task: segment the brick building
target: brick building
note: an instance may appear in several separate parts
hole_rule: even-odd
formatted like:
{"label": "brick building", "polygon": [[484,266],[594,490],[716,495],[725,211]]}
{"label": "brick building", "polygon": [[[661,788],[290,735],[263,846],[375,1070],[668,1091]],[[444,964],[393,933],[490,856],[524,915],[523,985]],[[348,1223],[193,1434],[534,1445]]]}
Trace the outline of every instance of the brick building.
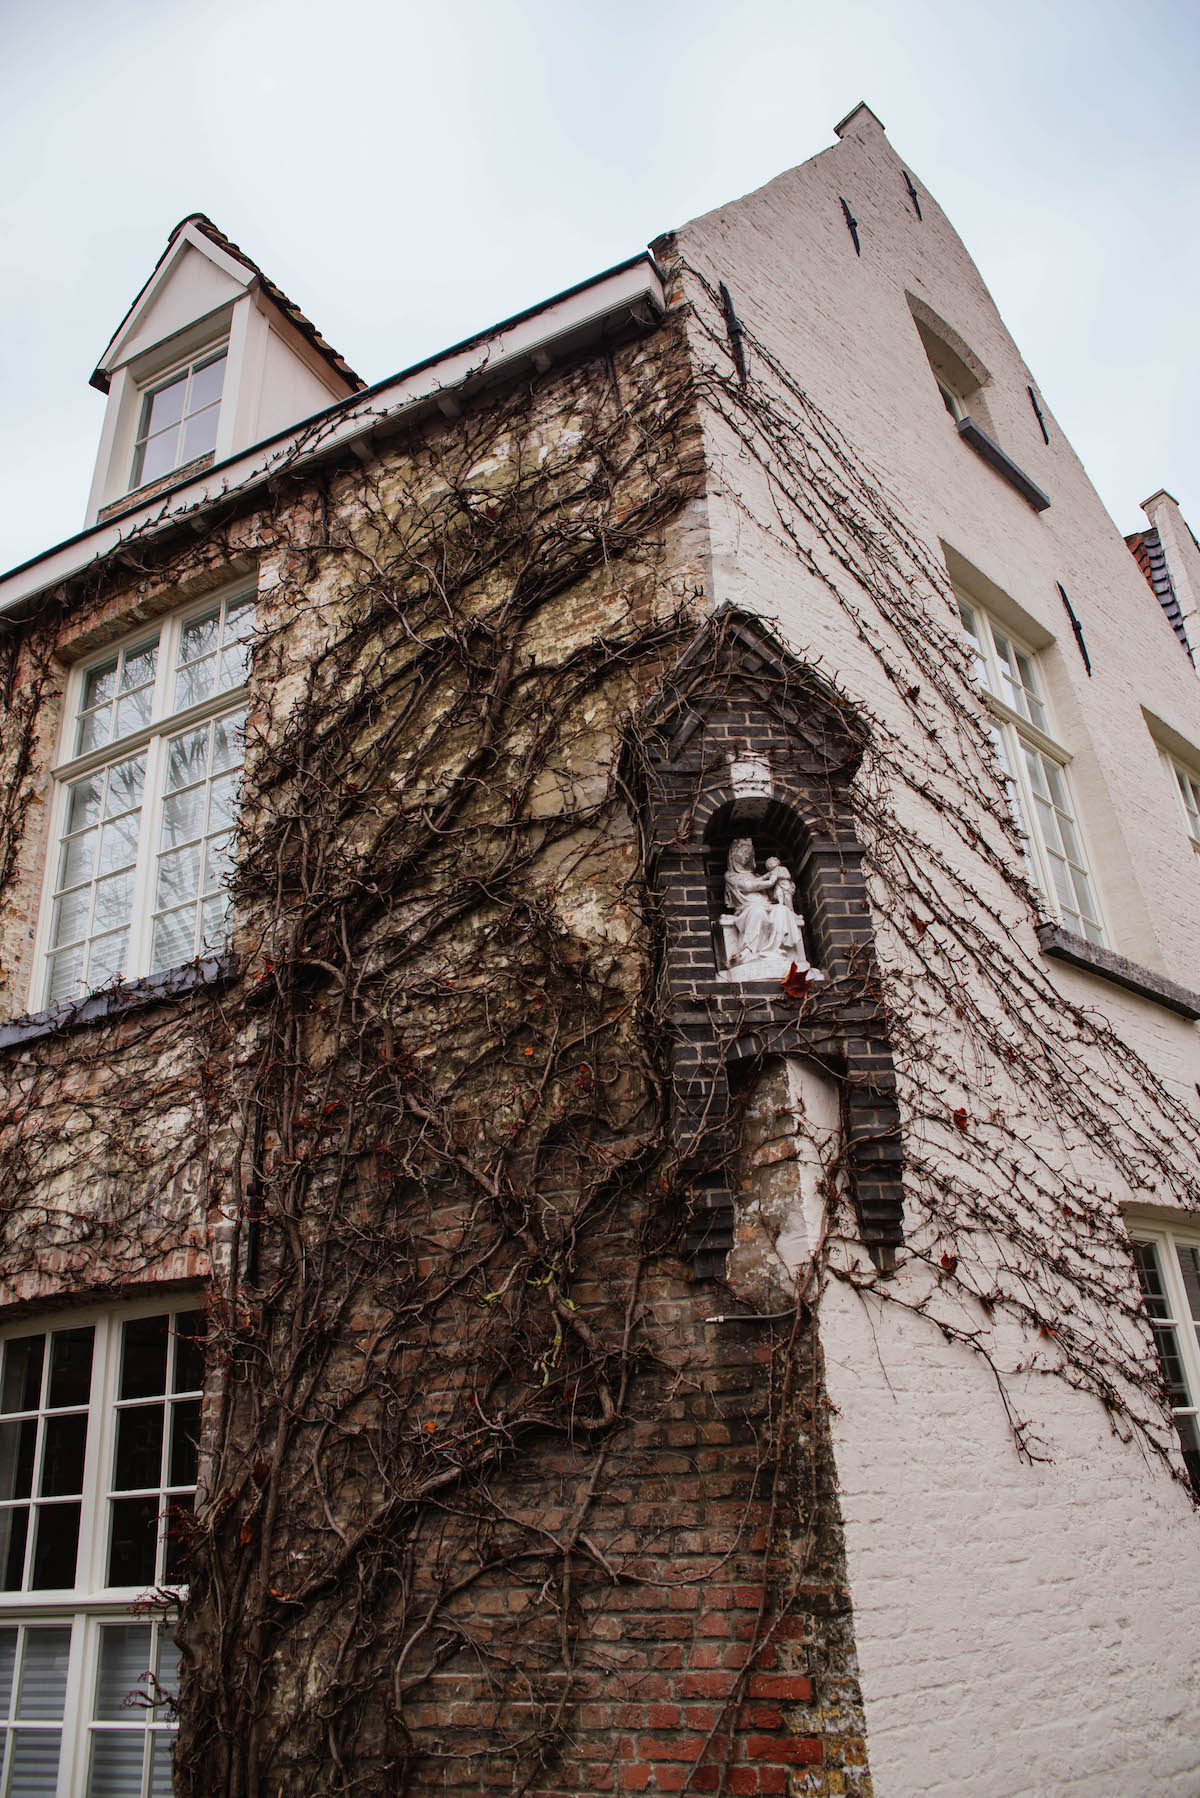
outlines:
{"label": "brick building", "polygon": [[1195,1792],[1199,1774],[1193,1557],[1200,1393],[1199,1004],[1200,692],[1193,660],[1200,552],[1167,493],[1145,502],[1150,529],[1122,543],[949,222],[861,105],[825,153],[600,277],[370,388],[254,263],[203,217],[183,220],[96,369],[106,415],[84,532],[0,580],[4,669],[0,858],[0,1151],[4,1177],[0,1390],[0,1781],[8,1798],[508,1792],[1143,1798]]}

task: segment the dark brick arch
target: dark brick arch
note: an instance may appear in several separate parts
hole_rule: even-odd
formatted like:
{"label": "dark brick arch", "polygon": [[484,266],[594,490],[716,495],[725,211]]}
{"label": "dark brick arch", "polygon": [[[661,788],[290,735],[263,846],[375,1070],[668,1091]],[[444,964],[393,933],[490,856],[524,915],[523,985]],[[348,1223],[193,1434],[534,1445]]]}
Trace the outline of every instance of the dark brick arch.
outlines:
{"label": "dark brick arch", "polygon": [[[666,691],[652,712],[645,750],[650,772],[647,819],[652,878],[661,896],[667,928],[666,975],[670,995],[676,1140],[693,1178],[695,1224],[692,1246],[698,1274],[720,1274],[732,1236],[735,1204],[727,1169],[734,1124],[730,1075],[786,1054],[807,1057],[833,1075],[840,1087],[850,1184],[863,1241],[883,1266],[902,1239],[902,1149],[895,1080],[855,815],[853,785],[866,737],[857,719],[815,673],[795,661],[755,618],[725,609],[711,620],[689,653],[688,685]],[[803,892],[809,958],[827,978],[800,997],[788,996],[778,982],[731,983],[718,980],[722,960],[717,927],[728,843],[738,834],[754,836],[757,854],[780,853]],[[756,757],[769,766],[769,795],[736,788],[730,762]]]}

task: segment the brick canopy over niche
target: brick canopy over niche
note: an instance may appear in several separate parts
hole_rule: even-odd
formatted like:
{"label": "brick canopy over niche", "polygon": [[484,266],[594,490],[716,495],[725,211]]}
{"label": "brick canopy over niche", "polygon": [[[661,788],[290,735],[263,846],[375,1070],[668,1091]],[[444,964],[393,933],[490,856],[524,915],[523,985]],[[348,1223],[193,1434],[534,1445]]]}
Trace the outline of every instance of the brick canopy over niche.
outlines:
{"label": "brick canopy over niche", "polygon": [[[734,1091],[771,1057],[801,1056],[818,1065],[839,1084],[850,1188],[862,1238],[879,1265],[887,1266],[902,1238],[902,1147],[896,1089],[854,808],[853,785],[867,736],[859,719],[814,671],[795,660],[756,618],[727,607],[715,613],[675,669],[651,710],[645,748],[650,872],[664,908],[676,1139],[692,1178],[694,1226],[690,1245],[700,1276],[722,1274],[736,1210],[726,1171],[735,1140]],[[727,849],[735,836],[751,836],[760,867],[764,854],[778,854],[795,877],[809,960],[826,978],[798,993],[777,981],[723,982],[719,922]],[[756,781],[734,775],[738,763],[760,771]]]}

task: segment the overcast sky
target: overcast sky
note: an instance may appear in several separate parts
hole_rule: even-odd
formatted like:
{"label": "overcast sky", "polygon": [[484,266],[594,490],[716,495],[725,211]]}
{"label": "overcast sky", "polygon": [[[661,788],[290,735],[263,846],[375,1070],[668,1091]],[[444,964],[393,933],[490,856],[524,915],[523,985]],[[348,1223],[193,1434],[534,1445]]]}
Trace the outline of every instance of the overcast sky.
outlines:
{"label": "overcast sky", "polygon": [[1200,531],[1200,376],[1197,371],[1200,4],[1186,0],[620,0],[105,0],[0,0],[0,136],[4,137],[1,260],[0,569],[34,555],[81,527],[104,405],[86,379],[179,217],[202,209],[272,275],[368,382],[372,382],[634,253],[661,231],[742,194],[833,142],[832,125],[863,98],[963,235],[1040,385],[1122,530],[1140,525],[1139,500],[1166,485]]}

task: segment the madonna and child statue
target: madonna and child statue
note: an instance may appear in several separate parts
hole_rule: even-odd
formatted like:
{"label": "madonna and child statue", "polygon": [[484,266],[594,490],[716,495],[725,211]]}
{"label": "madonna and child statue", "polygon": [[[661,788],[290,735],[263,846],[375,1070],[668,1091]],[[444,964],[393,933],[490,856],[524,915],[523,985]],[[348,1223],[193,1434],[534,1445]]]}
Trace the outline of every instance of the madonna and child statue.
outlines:
{"label": "madonna and child statue", "polygon": [[727,966],[718,978],[737,982],[785,978],[793,965],[816,982],[824,977],[811,968],[805,952],[802,931],[803,919],[795,909],[795,881],[777,856],[767,856],[763,875],[757,872],[752,839],[739,837],[731,845],[725,877],[725,901],[727,909],[719,920],[723,931]]}

